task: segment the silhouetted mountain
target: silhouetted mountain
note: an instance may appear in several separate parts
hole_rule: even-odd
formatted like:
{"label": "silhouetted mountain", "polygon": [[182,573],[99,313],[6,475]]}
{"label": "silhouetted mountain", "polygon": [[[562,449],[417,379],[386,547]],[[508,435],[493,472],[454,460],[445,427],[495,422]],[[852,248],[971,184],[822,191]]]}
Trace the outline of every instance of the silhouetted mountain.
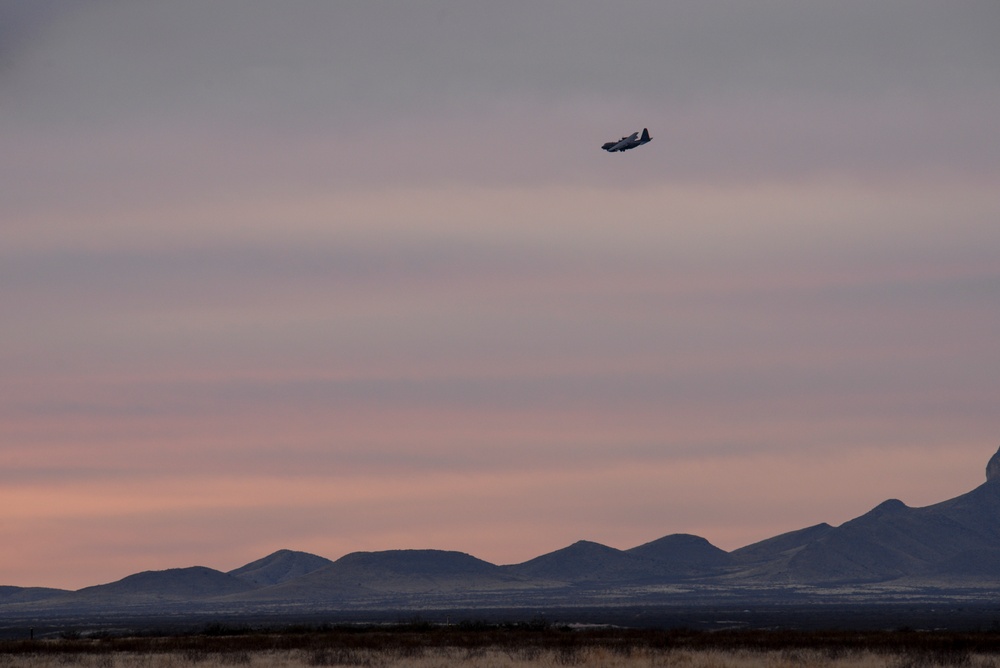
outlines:
{"label": "silhouetted mountain", "polygon": [[432,590],[438,588],[446,590],[467,587],[486,589],[502,587],[519,587],[524,579],[509,575],[500,567],[461,552],[432,550],[392,550],[380,552],[354,552],[336,561],[324,572],[354,579],[377,591],[407,592]]}
{"label": "silhouetted mountain", "polygon": [[967,584],[971,581],[975,582],[992,581],[1000,584],[1000,548],[982,548],[963,551],[931,564],[917,577],[930,583]]}
{"label": "silhouetted mountain", "polygon": [[823,523],[813,526],[779,535],[738,549],[730,553],[730,562],[740,577],[747,578],[755,578],[770,574],[775,581],[781,581],[781,574],[787,574],[788,562],[806,546],[820,538],[835,528],[828,524]]}
{"label": "silhouetted mountain", "polygon": [[226,611],[283,611],[361,608],[401,609],[430,607],[593,606],[639,602],[657,604],[685,601],[801,601],[803,596],[858,596],[857,600],[883,600],[893,592],[905,601],[917,591],[932,592],[931,596],[967,595],[972,590],[991,600],[1000,588],[1000,451],[987,466],[987,482],[967,493],[927,507],[912,508],[893,498],[864,514],[837,527],[824,523],[776,536],[727,553],[697,535],[673,534],[624,551],[585,540],[519,564],[498,566],[460,552],[433,550],[399,550],[352,553],[334,561],[306,553],[282,550],[226,574],[203,566],[139,573],[118,581],[73,592],[40,588],[0,587],[0,615],[74,614],[126,610],[143,614]]}
{"label": "silhouetted mountain", "polygon": [[507,572],[530,578],[573,583],[644,581],[670,579],[676,574],[661,562],[635,555],[591,541],[579,541],[569,546],[522,563],[503,567]]}
{"label": "silhouetted mountain", "polygon": [[356,552],[347,555],[327,566],[290,581],[252,593],[249,597],[255,600],[295,600],[326,601],[350,598],[367,598],[400,595],[410,596],[418,593],[506,590],[515,590],[540,586],[521,577],[507,573],[500,567],[460,552],[433,550],[391,550],[379,552]]}
{"label": "silhouetted mountain", "polygon": [[33,602],[52,598],[70,593],[69,591],[55,588],[32,587],[0,586],[0,605],[7,604]]}
{"label": "silhouetted mountain", "polygon": [[319,556],[304,552],[283,549],[227,573],[256,586],[268,586],[282,583],[302,576],[332,564],[331,560]]}
{"label": "silhouetted mountain", "polygon": [[497,566],[462,552],[424,549],[426,550],[394,550],[371,552],[356,552],[348,554],[333,563],[339,572],[350,572],[359,576],[385,578],[405,577],[435,578],[478,577],[495,575],[498,570]]}
{"label": "silhouetted mountain", "polygon": [[[784,535],[734,551],[731,556],[738,567],[730,573],[729,579],[752,582],[857,583],[886,582],[903,578],[922,579],[943,577],[976,580],[995,569],[983,560],[1000,547],[1000,480],[991,480],[968,493],[931,506],[914,509],[894,499],[883,502],[867,513],[838,527],[822,525]],[[973,572],[962,567],[977,564]]]}
{"label": "silhouetted mountain", "polygon": [[205,599],[245,592],[255,587],[233,576],[207,567],[193,567],[141,572],[111,583],[85,588],[71,594],[73,600],[90,602],[109,601],[136,603],[154,601],[183,601]]}
{"label": "silhouetted mountain", "polygon": [[689,576],[711,573],[732,562],[729,553],[713,545],[707,540],[699,536],[688,534],[672,534],[627,550],[627,554],[660,562],[668,566],[672,572]]}

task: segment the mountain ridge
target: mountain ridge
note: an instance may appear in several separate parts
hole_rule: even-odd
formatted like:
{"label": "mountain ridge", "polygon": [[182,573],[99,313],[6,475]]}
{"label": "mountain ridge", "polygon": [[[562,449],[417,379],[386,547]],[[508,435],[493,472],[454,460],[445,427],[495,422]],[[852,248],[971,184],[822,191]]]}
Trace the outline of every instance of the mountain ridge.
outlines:
{"label": "mountain ridge", "polygon": [[305,552],[282,549],[227,573],[251,584],[264,586],[279,584],[308,574],[333,563],[330,559]]}
{"label": "mountain ridge", "polygon": [[283,549],[228,572],[198,566],[137,573],[113,582],[72,591],[37,587],[0,587],[0,614],[31,611],[121,609],[167,610],[193,606],[208,609],[339,609],[442,606],[497,607],[517,605],[617,605],[624,601],[677,602],[705,596],[714,600],[782,596],[794,600],[820,592],[897,592],[906,597],[915,591],[944,592],[957,587],[994,594],[1000,590],[1000,451],[989,460],[987,481],[964,494],[924,507],[911,507],[897,499],[887,499],[869,511],[838,526],[821,523],[779,535],[728,552],[693,534],[670,534],[624,551],[585,539],[518,564],[496,565],[463,552],[430,549],[353,552],[334,560],[305,552]]}

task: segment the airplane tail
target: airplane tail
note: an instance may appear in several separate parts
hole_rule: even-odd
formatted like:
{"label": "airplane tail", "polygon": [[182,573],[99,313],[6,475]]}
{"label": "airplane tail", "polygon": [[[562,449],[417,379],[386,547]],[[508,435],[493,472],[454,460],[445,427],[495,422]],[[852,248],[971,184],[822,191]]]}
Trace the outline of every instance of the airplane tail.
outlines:
{"label": "airplane tail", "polygon": [[641,137],[641,141],[643,142],[647,142],[651,140],[649,133],[647,128],[644,128]]}

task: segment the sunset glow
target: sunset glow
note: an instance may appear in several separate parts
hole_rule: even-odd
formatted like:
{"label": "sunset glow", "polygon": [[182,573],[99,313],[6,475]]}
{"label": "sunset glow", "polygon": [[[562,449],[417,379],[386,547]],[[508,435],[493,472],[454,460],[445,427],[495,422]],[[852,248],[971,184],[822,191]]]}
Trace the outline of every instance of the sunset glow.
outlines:
{"label": "sunset glow", "polygon": [[[676,532],[697,534],[727,550],[819,522],[840,524],[893,496],[916,507],[954,497],[982,483],[984,463],[1000,444],[1000,150],[995,111],[1000,107],[1000,12],[990,3],[767,4],[527,3],[470,6],[435,0],[403,3],[14,3],[0,11],[0,522],[0,584],[81,588],[145,570],[198,564],[228,571],[284,547],[336,558],[351,551],[417,547],[459,550],[498,564],[520,562],[584,538],[624,549]],[[603,153],[600,144],[647,125],[656,141],[624,155]]]}

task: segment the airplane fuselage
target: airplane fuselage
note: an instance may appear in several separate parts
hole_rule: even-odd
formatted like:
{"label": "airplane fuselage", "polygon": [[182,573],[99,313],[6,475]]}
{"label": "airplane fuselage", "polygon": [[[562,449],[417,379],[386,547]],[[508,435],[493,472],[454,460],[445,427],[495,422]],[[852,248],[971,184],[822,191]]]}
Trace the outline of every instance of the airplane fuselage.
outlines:
{"label": "airplane fuselage", "polygon": [[640,138],[638,131],[629,136],[624,137],[616,142],[609,142],[602,145],[602,149],[611,152],[623,152],[645,144],[653,139],[649,136],[648,129],[644,129]]}

